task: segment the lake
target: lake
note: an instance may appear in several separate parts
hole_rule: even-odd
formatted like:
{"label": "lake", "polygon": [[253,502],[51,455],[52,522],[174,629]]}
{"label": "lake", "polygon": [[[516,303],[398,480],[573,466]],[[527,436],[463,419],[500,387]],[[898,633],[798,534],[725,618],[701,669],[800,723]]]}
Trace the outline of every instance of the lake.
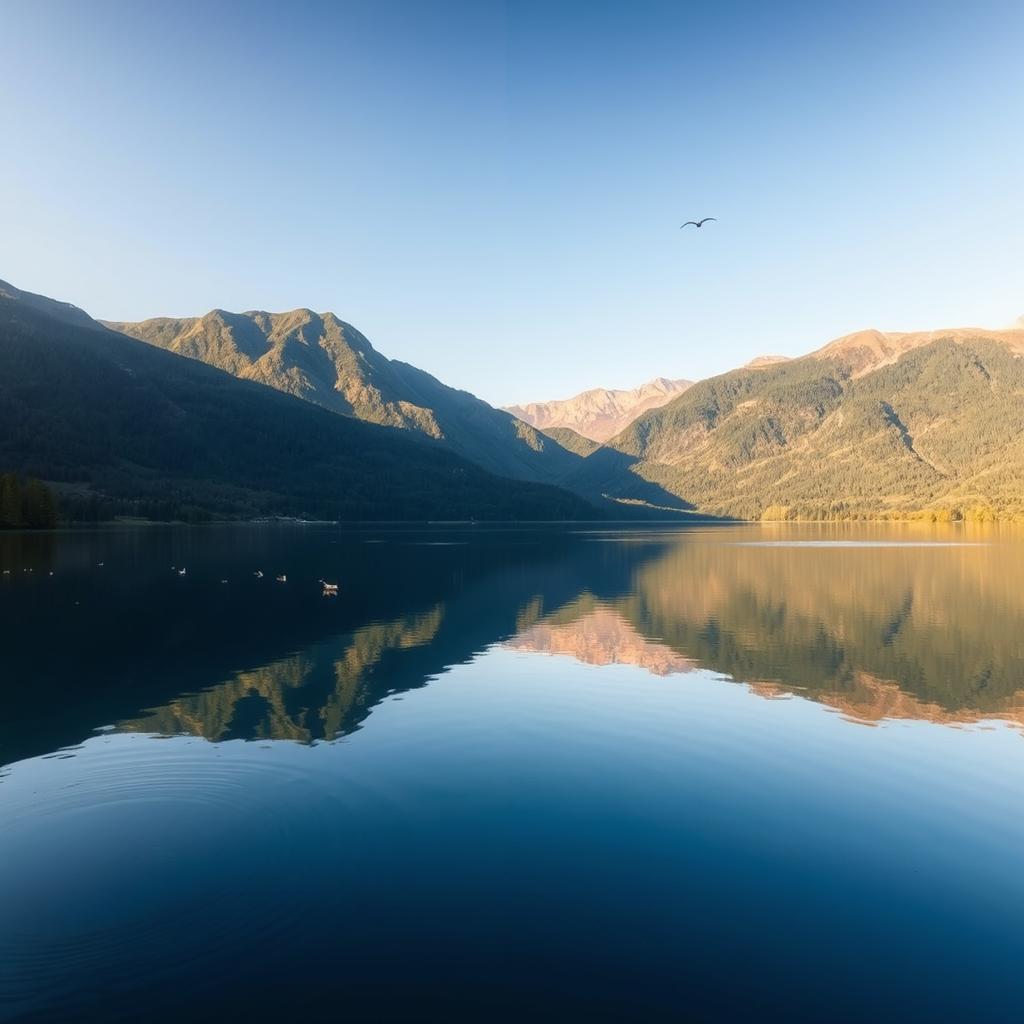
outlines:
{"label": "lake", "polygon": [[1024,533],[991,528],[855,525],[674,528],[594,526],[572,528],[270,526],[114,529],[0,536],[0,1020],[940,1020],[1019,1021],[1024,985]]}

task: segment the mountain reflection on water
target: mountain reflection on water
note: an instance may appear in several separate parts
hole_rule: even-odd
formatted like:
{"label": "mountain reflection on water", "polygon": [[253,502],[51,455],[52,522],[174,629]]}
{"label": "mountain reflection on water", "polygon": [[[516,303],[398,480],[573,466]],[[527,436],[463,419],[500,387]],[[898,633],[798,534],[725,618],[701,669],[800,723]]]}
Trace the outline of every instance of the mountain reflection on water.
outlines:
{"label": "mountain reflection on water", "polygon": [[[1024,538],[1013,532],[968,533],[952,527],[751,527],[658,530],[465,528],[349,530],[331,528],[213,527],[205,530],[137,529],[0,537],[0,607],[8,627],[4,648],[0,763],[79,743],[98,728],[221,739],[328,741],[356,729],[383,698],[423,685],[496,644],[518,652],[566,656],[591,665],[630,664],[680,686],[692,669],[706,669],[766,697],[799,694],[865,723],[900,718],[959,724],[993,717],[1024,725],[1024,636],[1018,627],[1024,612]],[[338,578],[342,595],[325,601],[318,580]]]}
{"label": "mountain reflection on water", "polygon": [[[552,1020],[1018,1021],[1020,1014],[1024,763],[1020,621],[1024,544],[1016,533],[867,527],[564,528],[355,528],[242,527],[120,529],[0,537],[0,766],[0,1020]],[[1007,719],[1012,725],[953,729],[948,724]],[[849,723],[913,720],[872,730]],[[321,579],[339,583],[338,597],[324,597]]]}

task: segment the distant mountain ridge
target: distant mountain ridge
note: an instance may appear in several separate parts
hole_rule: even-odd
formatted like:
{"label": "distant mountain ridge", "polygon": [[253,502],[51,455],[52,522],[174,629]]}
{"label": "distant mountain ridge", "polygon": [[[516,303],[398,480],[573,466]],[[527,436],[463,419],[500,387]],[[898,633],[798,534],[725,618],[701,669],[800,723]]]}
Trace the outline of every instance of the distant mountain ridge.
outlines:
{"label": "distant mountain ridge", "polygon": [[505,410],[539,430],[547,431],[553,428],[569,428],[585,438],[602,443],[619,433],[637,418],[647,411],[664,405],[692,385],[692,381],[659,377],[631,390],[591,389],[568,399],[507,406]]}
{"label": "distant mountain ridge", "polygon": [[578,457],[533,427],[464,391],[449,387],[421,369],[379,354],[363,334],[333,314],[302,308],[283,313],[256,311],[233,313],[218,309],[195,318],[157,318],[139,322],[104,322],[107,327],[162,349],[212,365],[239,378],[263,384],[345,416],[406,431],[466,457],[490,472],[522,480],[556,483],[572,471]]}

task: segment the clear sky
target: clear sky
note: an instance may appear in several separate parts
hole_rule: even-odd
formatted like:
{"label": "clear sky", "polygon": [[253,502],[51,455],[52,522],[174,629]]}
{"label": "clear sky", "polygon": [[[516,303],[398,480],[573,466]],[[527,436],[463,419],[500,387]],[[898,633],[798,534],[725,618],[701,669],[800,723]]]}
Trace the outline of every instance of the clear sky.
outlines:
{"label": "clear sky", "polygon": [[[209,309],[329,309],[359,327],[384,354],[405,359],[496,404],[565,396],[590,386],[629,387],[655,375],[703,378],[764,353],[800,354],[851,330],[1007,324],[1024,311],[1024,3],[1011,2],[707,3],[566,2],[138,3],[3,0],[0,4],[0,277],[112,319],[201,314]],[[682,221],[710,214],[719,222],[682,232]]]}

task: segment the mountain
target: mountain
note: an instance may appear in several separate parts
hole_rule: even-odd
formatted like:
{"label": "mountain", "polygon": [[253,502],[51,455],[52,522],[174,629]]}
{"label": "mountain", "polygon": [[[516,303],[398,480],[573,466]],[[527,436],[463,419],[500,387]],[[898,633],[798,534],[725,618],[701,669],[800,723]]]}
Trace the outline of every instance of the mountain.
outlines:
{"label": "mountain", "polygon": [[754,358],[745,365],[745,368],[754,369],[761,368],[789,361],[790,357],[779,355],[763,355]]}
{"label": "mountain", "polygon": [[99,324],[74,307],[27,293],[0,282],[0,467],[57,483],[74,512],[100,517],[130,512],[155,518],[279,514],[352,519],[528,518],[590,518],[598,513],[587,503],[555,487],[502,480],[440,446],[421,443],[412,434],[340,416],[254,382],[238,380],[219,370],[139,342]]}
{"label": "mountain", "polygon": [[587,438],[568,427],[550,427],[541,431],[547,436],[558,442],[561,446],[581,457],[586,458],[600,447],[600,443]]}
{"label": "mountain", "polygon": [[988,331],[978,328],[957,328],[938,331],[899,333],[868,330],[855,333],[834,340],[811,355],[820,360],[839,360],[847,366],[856,378],[896,362],[905,354],[942,340],[948,340],[963,344],[986,338],[999,342],[1015,355],[1024,354],[1024,334],[1019,330]]}
{"label": "mountain", "polygon": [[83,310],[72,304],[22,290],[5,281],[0,280],[0,303],[8,304],[8,308],[18,306],[37,311],[63,323],[94,328],[98,326],[98,322],[94,320]]}
{"label": "mountain", "polygon": [[553,428],[569,428],[586,438],[602,443],[619,433],[645,412],[663,406],[691,386],[692,382],[658,377],[630,391],[601,389],[587,390],[569,399],[508,406],[506,411],[538,429],[546,432]]}
{"label": "mountain", "polygon": [[527,481],[556,482],[565,477],[579,461],[571,452],[507,412],[498,411],[469,393],[451,388],[414,366],[382,356],[360,332],[331,313],[317,314],[307,308],[284,313],[213,311],[199,318],[156,318],[137,323],[105,322],[106,327],[171,352],[207,363],[240,378],[264,384],[344,416],[399,429],[453,451],[493,473]]}
{"label": "mountain", "polygon": [[839,518],[923,516],[927,518],[1022,517],[1024,508],[1024,330],[991,331],[969,328],[917,333],[860,332],[839,339],[802,358],[740,369],[697,383],[669,404],[642,416],[582,463],[574,485],[590,493],[665,504],[675,501],[700,512],[746,518]]}

